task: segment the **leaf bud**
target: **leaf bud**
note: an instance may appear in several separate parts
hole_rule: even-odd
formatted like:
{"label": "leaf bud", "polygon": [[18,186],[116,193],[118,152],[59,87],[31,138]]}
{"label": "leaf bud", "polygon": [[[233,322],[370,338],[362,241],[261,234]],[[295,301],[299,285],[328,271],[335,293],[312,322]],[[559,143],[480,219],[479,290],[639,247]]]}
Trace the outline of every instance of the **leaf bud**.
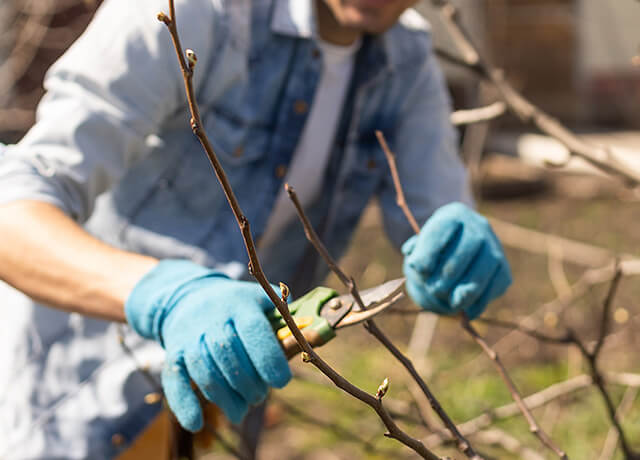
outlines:
{"label": "leaf bud", "polygon": [[389,387],[389,382],[388,378],[385,378],[381,385],[379,387],[377,391],[376,396],[377,399],[381,399],[385,396],[388,391]]}
{"label": "leaf bud", "polygon": [[159,12],[157,15],[158,22],[159,21],[164,23],[167,25],[169,25],[171,21],[169,17],[163,12]]}
{"label": "leaf bud", "polygon": [[197,58],[196,54],[193,50],[189,49],[186,49],[185,54],[190,67],[192,70],[195,66],[197,62]]}
{"label": "leaf bud", "polygon": [[287,285],[281,282],[279,284],[281,292],[281,297],[284,303],[285,302],[287,301],[285,300],[289,297],[290,291]]}

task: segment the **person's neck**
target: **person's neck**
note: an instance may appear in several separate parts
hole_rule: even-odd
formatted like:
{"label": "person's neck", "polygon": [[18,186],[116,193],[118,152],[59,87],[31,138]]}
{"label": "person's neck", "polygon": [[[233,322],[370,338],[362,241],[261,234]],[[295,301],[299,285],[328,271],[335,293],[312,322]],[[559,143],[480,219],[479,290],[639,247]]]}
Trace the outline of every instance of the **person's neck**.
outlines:
{"label": "person's neck", "polygon": [[323,0],[315,0],[316,5],[318,29],[319,35],[321,39],[329,43],[342,46],[347,46],[353,44],[361,36],[361,32],[355,29],[342,26],[337,20],[333,13]]}

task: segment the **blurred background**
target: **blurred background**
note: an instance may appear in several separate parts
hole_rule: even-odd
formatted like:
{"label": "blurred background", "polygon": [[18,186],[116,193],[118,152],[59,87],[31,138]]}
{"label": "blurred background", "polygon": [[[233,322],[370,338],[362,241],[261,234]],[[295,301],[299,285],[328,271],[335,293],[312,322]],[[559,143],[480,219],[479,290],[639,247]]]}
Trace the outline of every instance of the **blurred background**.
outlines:
{"label": "blurred background", "polygon": [[[508,114],[492,122],[461,127],[461,154],[469,164],[480,211],[493,218],[531,230],[589,244],[569,253],[565,244],[537,240],[530,233],[509,233],[503,225],[495,228],[505,244],[514,275],[514,286],[487,310],[487,316],[516,322],[530,316],[542,331],[559,334],[569,325],[588,341],[597,335],[606,284],[590,286],[576,301],[558,306],[554,299],[571,297],[572,287],[586,270],[607,264],[613,255],[640,256],[640,208],[638,191],[574,159],[561,169],[542,168],[545,158],[567,155],[560,145]],[[613,146],[632,163],[640,159],[640,2],[634,0],[458,0],[463,19],[478,44],[519,92],[591,142]],[[382,436],[382,427],[373,411],[335,390],[322,375],[303,363],[293,363],[297,377],[286,390],[275,392],[267,413],[267,426],[260,459],[366,459],[412,458],[410,452]],[[34,109],[43,92],[41,83],[46,70],[86,27],[100,0],[0,0],[0,142],[16,142],[34,122]],[[456,321],[442,318],[433,329],[416,328],[414,308],[407,302],[379,322],[401,347],[417,353],[416,362],[454,421],[461,423],[510,401],[509,394],[480,350],[462,334]],[[411,435],[426,439],[430,433],[421,422],[421,414],[412,402],[411,387],[403,372],[363,330],[350,330],[322,349],[322,355],[355,383],[373,392],[386,376],[392,381],[387,403]],[[543,428],[575,459],[623,459],[621,453],[610,448],[609,424],[602,400],[593,388],[582,388],[558,398],[533,411]],[[523,394],[530,394],[583,374],[587,367],[575,348],[543,345],[524,335],[478,324],[480,330],[502,355]],[[608,371],[640,373],[640,288],[635,277],[624,278],[613,306],[612,334],[606,341],[601,364]],[[378,208],[374,202],[366,212],[343,266],[364,288],[401,275],[401,258],[382,235]],[[477,448],[493,458],[553,459],[530,434],[524,420],[518,416],[501,420],[469,437]],[[487,105],[497,100],[495,92],[470,71],[444,63],[455,110]],[[630,440],[640,450],[640,403],[632,385],[611,385],[615,405],[627,401],[621,420]],[[431,23],[436,46],[453,54],[457,53],[446,26],[429,1],[416,5]],[[202,452],[209,459],[232,458],[218,445]],[[450,445],[436,447],[437,452],[462,458]],[[605,250],[595,262],[591,250]],[[235,439],[231,430],[224,430],[225,436]],[[332,276],[326,282],[339,288]]]}

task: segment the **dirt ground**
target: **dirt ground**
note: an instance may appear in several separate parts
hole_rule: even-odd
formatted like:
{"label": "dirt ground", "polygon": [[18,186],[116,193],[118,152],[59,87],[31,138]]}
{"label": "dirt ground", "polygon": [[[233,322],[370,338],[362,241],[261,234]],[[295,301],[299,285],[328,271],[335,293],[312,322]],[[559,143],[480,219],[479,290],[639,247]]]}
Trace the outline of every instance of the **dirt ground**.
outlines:
{"label": "dirt ground", "polygon": [[[261,460],[292,459],[314,460],[416,458],[409,450],[383,436],[384,428],[370,408],[343,394],[310,365],[295,361],[293,365],[297,378],[286,389],[274,392],[268,412],[268,424],[260,450]],[[543,187],[533,195],[478,200],[482,213],[530,228],[617,251],[640,256],[639,222],[640,201],[637,195],[614,181],[588,177],[545,174]],[[426,361],[427,382],[455,421],[460,424],[487,410],[510,402],[510,396],[488,360],[452,319],[441,319],[438,324]],[[543,305],[557,297],[549,277],[549,259],[544,255],[506,248],[515,280],[507,294],[488,308],[485,316],[516,321],[535,312],[543,321],[542,332],[559,334],[567,324],[588,340],[596,337],[601,319],[600,313],[607,285],[595,286],[583,299],[557,316],[546,314]],[[398,414],[401,426],[414,436],[423,439],[430,433],[422,424],[407,387],[407,376],[391,358],[362,328],[352,328],[322,349],[320,354],[356,384],[373,393],[385,376],[391,380],[388,407]],[[478,328],[497,348],[523,394],[527,395],[585,372],[587,367],[575,349],[541,344],[520,334],[507,335],[508,331],[478,324]],[[610,426],[602,400],[593,387],[569,394],[533,411],[540,424],[573,459],[599,459]],[[341,264],[364,288],[401,275],[401,256],[388,243],[381,230],[379,210],[373,205],[364,216],[350,250]],[[612,308],[615,318],[600,361],[602,367],[610,371],[640,372],[640,354],[640,307],[637,301],[640,288],[635,278],[624,278]],[[511,437],[511,444],[498,446],[484,435],[484,441],[472,435],[469,440],[488,458],[513,459],[557,459],[531,435],[523,418],[518,415],[493,424],[497,432]],[[379,325],[405,350],[413,329],[414,316],[397,313],[380,318]],[[640,449],[640,402],[630,390],[628,396],[634,402],[623,419],[623,425],[634,447]],[[570,284],[578,279],[585,268],[566,263],[563,270]],[[438,455],[464,458],[448,445],[434,448]],[[622,398],[625,388],[612,385],[611,392],[617,405]],[[205,456],[209,460],[232,458],[219,449]],[[407,300],[398,309],[413,308]],[[339,287],[335,279],[330,277],[327,284]],[[484,194],[493,195],[490,182]],[[619,451],[613,459],[622,459]]]}

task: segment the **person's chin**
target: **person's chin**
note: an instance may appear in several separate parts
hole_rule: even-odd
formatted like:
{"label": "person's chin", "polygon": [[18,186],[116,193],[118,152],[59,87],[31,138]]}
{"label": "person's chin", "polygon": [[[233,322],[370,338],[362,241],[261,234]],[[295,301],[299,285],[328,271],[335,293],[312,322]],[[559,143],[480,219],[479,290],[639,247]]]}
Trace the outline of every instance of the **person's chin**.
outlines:
{"label": "person's chin", "polygon": [[390,0],[357,0],[353,3],[356,3],[358,7],[363,8],[379,8],[383,7],[390,2],[388,1]]}
{"label": "person's chin", "polygon": [[368,34],[377,35],[383,33],[390,28],[393,24],[385,24],[378,15],[359,10],[349,14],[345,25],[352,28]]}

